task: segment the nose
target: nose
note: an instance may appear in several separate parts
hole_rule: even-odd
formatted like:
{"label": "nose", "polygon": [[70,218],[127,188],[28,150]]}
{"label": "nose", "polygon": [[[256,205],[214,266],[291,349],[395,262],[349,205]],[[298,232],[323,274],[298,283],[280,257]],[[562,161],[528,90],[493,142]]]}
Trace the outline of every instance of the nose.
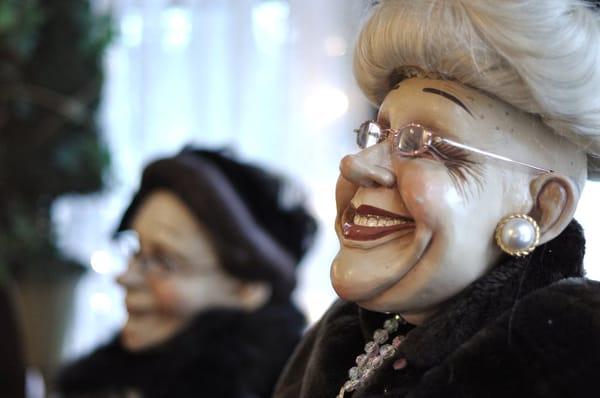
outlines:
{"label": "nose", "polygon": [[121,274],[116,278],[117,283],[124,287],[129,289],[142,286],[145,284],[145,277],[141,271],[140,267],[134,261],[130,260],[127,269]]}
{"label": "nose", "polygon": [[392,169],[388,148],[382,143],[352,155],[348,155],[342,158],[340,164],[340,172],[345,179],[357,185],[365,187],[374,187],[381,186],[391,188],[395,186],[396,182],[396,177]]}

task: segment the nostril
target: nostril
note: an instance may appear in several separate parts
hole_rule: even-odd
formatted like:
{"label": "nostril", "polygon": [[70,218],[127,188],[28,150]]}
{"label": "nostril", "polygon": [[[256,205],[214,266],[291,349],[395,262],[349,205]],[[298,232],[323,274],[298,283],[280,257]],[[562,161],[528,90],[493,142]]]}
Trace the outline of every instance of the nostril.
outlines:
{"label": "nostril", "polygon": [[396,177],[394,173],[390,170],[384,167],[378,166],[374,166],[376,169],[375,173],[370,177],[374,180],[380,185],[390,188],[394,187],[396,184]]}

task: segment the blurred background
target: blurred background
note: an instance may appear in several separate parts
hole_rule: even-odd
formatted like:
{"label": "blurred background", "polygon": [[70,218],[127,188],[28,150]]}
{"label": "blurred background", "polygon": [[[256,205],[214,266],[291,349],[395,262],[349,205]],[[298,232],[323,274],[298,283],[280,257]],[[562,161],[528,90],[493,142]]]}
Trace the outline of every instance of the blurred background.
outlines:
{"label": "blurred background", "polygon": [[[0,326],[13,322],[17,329],[0,332],[1,338],[23,343],[30,391],[43,391],[42,376],[48,378],[60,361],[80,355],[109,338],[125,319],[122,291],[114,284],[114,277],[125,269],[125,260],[109,238],[139,182],[142,167],[156,157],[173,155],[189,143],[215,148],[229,147],[242,158],[281,172],[297,180],[307,192],[309,203],[319,220],[317,243],[302,264],[296,299],[313,323],[336,297],[329,283],[329,265],[338,248],[332,224],[335,216],[334,191],[340,157],[355,150],[352,129],[374,114],[358,90],[351,74],[351,51],[366,1],[328,0],[110,0],[18,1],[0,0],[0,78],[2,82],[0,116],[0,227]],[[600,227],[594,207],[600,199],[600,183],[588,183],[576,216],[585,228],[588,241],[600,242]],[[589,244],[586,265],[589,278],[600,279],[600,247]]]}

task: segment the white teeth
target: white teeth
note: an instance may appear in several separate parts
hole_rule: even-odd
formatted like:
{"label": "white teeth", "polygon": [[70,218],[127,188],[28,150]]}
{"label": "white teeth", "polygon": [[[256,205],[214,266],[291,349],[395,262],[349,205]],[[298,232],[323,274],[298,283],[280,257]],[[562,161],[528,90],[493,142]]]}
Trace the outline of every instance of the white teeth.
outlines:
{"label": "white teeth", "polygon": [[392,218],[380,216],[362,216],[357,214],[354,216],[353,223],[356,225],[374,227],[390,226],[409,223],[409,221],[403,219],[397,218]]}

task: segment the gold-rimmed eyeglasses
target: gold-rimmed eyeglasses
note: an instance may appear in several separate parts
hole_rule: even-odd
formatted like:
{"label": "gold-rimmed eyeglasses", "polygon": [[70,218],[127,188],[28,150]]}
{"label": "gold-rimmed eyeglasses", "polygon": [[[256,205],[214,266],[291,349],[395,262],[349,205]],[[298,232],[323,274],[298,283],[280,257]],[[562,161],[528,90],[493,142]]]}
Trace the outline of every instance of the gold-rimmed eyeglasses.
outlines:
{"label": "gold-rimmed eyeglasses", "polygon": [[375,121],[367,121],[359,125],[361,126],[353,131],[357,134],[356,142],[360,149],[364,149],[380,143],[384,141],[391,135],[393,139],[393,145],[394,149],[399,155],[407,157],[418,157],[427,152],[432,152],[438,157],[445,158],[446,156],[436,149],[436,145],[443,144],[458,148],[496,159],[509,162],[531,168],[542,173],[553,173],[551,169],[540,167],[527,163],[511,159],[501,155],[496,154],[472,147],[437,135],[422,125],[415,123],[411,123],[398,129],[384,128]]}
{"label": "gold-rimmed eyeglasses", "polygon": [[120,231],[116,237],[116,242],[121,255],[125,258],[129,259],[130,262],[135,263],[143,274],[168,274],[182,270],[181,262],[167,253],[145,253],[142,249],[138,234],[133,230]]}

